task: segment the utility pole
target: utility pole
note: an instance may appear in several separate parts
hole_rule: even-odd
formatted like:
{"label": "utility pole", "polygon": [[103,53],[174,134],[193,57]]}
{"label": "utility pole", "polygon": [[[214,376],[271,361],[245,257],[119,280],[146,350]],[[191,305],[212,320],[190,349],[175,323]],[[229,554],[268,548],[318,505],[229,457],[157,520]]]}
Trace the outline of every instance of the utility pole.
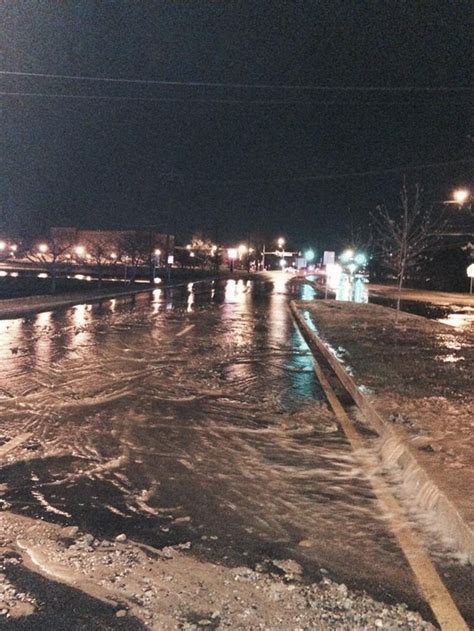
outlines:
{"label": "utility pole", "polygon": [[250,272],[251,263],[250,262],[250,233],[248,233],[247,236],[247,262],[246,266],[247,272]]}
{"label": "utility pole", "polygon": [[217,213],[215,213],[214,224],[214,244],[216,248],[214,256],[214,264],[215,272],[218,273],[219,271],[219,226],[218,217]]}

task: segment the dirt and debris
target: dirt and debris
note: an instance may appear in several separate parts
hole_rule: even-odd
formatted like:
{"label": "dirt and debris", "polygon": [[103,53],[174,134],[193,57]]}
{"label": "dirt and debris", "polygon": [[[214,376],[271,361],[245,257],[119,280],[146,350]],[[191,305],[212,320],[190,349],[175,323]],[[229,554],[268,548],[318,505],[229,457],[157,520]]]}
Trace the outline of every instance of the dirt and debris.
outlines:
{"label": "dirt and debris", "polygon": [[[45,618],[45,603],[36,595],[33,580],[30,592],[19,591],[12,567],[21,565],[32,573],[49,581],[69,586],[110,607],[117,624],[134,621],[133,628],[168,629],[186,630],[227,628],[232,629],[303,629],[321,630],[331,628],[340,630],[379,629],[434,630],[433,626],[403,604],[389,605],[374,600],[363,592],[357,593],[334,581],[321,568],[322,580],[318,583],[303,581],[301,566],[294,559],[268,559],[267,563],[254,568],[242,566],[231,568],[196,559],[186,546],[168,546],[161,550],[143,546],[128,539],[116,540],[97,539],[90,534],[79,532],[76,527],[63,527],[12,514],[6,511],[1,514],[2,540],[0,574],[0,617],[12,627],[29,619],[38,621],[38,628],[56,628],[54,615]],[[71,629],[77,628],[74,620],[71,616]]]}

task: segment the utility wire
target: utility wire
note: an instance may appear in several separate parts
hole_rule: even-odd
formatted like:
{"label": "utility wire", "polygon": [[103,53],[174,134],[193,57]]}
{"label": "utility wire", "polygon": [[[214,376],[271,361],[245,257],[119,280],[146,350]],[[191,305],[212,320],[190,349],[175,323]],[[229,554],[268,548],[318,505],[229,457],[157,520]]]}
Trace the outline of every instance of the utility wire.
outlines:
{"label": "utility wire", "polygon": [[279,182],[294,182],[317,181],[331,180],[378,175],[437,168],[454,165],[474,163],[474,159],[461,159],[457,160],[399,167],[344,173],[320,174],[292,177],[265,177],[249,179],[224,179],[220,180],[214,179],[193,179],[192,181],[198,183],[223,184],[229,185],[238,184],[266,183]]}
{"label": "utility wire", "polygon": [[283,84],[277,85],[265,84],[208,82],[200,81],[183,81],[136,79],[106,77],[71,75],[0,70],[0,75],[12,76],[84,81],[123,83],[157,85],[197,87],[233,88],[242,89],[300,90],[311,91],[339,91],[372,92],[452,92],[472,91],[471,87],[449,86],[438,87],[422,86],[397,86],[389,87],[377,86],[326,86],[304,85],[289,85]]}
{"label": "utility wire", "polygon": [[[400,100],[394,101],[381,100],[377,101],[373,100],[363,101],[326,100],[320,101],[304,99],[305,100],[277,99],[256,99],[252,100],[227,98],[166,97],[150,97],[107,95],[88,95],[53,93],[35,92],[29,92],[23,91],[19,92],[5,91],[0,91],[0,96],[44,98],[59,99],[94,100],[104,100],[130,102],[136,101],[141,102],[200,103],[266,105],[312,105],[353,106],[362,105],[366,106],[371,105],[392,105],[423,106],[426,104]],[[443,100],[434,102],[430,102],[430,105],[443,105],[447,103]],[[464,105],[459,100],[456,104]],[[450,108],[454,103],[449,103]]]}

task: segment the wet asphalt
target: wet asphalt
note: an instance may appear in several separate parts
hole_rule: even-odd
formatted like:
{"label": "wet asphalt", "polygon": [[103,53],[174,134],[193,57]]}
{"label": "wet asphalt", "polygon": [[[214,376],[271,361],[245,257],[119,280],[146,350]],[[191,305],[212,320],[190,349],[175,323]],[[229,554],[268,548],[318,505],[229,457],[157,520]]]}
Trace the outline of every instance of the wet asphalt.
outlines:
{"label": "wet asphalt", "polygon": [[[130,538],[157,547],[191,541],[193,553],[227,565],[269,564],[272,558],[295,558],[304,566],[308,579],[318,579],[322,567],[335,579],[391,602],[402,600],[428,616],[405,561],[387,528],[366,478],[324,402],[322,392],[314,376],[310,352],[293,323],[286,303],[289,297],[285,274],[276,274],[273,282],[228,280],[203,283],[168,290],[158,289],[152,294],[44,313],[24,319],[0,321],[1,419],[9,431],[33,432],[27,447],[34,457],[0,469],[0,481],[7,486],[2,505],[10,510],[67,525],[77,525],[86,532],[111,537],[123,532]],[[104,607],[72,589],[57,585],[50,603],[46,597],[42,615],[56,621],[62,596],[72,599],[86,618],[94,619],[94,607]],[[47,581],[18,568],[12,580],[40,591]],[[443,572],[464,575],[452,559],[443,559]],[[105,630],[109,613],[115,626],[114,611],[100,611]],[[40,628],[47,618],[37,620],[38,625],[14,628]]]}

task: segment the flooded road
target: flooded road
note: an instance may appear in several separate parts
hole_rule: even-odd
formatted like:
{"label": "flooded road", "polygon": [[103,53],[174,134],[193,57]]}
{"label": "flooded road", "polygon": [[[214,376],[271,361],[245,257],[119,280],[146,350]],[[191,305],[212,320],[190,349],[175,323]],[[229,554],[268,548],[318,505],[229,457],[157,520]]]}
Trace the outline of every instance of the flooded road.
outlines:
{"label": "flooded road", "polygon": [[265,563],[274,558],[296,558],[310,576],[320,577],[322,568],[336,579],[389,600],[400,599],[423,610],[409,568],[387,529],[368,482],[325,403],[313,371],[312,356],[290,317],[285,275],[276,275],[274,283],[259,281],[211,281],[139,296],[132,300],[111,300],[100,305],[80,306],[21,319],[0,321],[0,410],[2,439],[28,432],[28,457],[2,468],[0,482],[6,487],[0,501],[4,509],[110,536],[125,532],[129,538],[155,546],[192,542],[193,553],[228,564]]}

